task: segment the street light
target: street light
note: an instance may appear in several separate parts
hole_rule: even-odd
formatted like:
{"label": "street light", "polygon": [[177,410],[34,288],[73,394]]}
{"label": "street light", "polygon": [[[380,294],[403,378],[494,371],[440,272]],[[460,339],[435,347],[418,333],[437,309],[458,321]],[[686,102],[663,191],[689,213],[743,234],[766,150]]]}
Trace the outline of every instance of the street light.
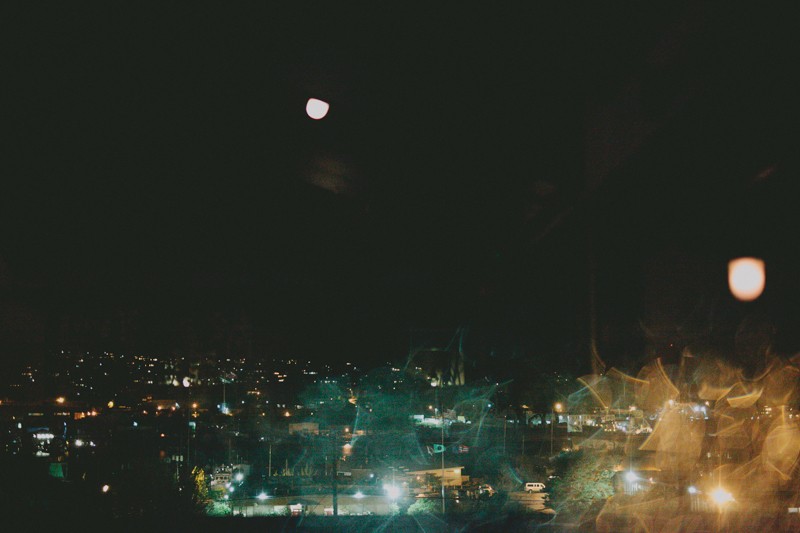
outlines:
{"label": "street light", "polygon": [[710,493],[711,498],[717,505],[721,507],[725,504],[735,501],[731,493],[721,487],[718,487]]}
{"label": "street light", "polygon": [[400,496],[400,489],[395,485],[387,485],[385,488],[388,496],[390,499],[395,500]]}
{"label": "street light", "polygon": [[561,413],[563,409],[562,403],[558,402],[553,406],[553,409],[551,423],[551,430],[550,449],[550,453],[551,457],[553,453],[554,428],[556,423],[555,412]]}

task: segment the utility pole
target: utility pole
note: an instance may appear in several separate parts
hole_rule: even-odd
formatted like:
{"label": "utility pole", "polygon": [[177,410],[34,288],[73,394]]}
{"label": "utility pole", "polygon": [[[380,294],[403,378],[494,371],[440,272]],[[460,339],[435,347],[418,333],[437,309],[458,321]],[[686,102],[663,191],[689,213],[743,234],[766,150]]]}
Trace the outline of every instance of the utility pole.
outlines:
{"label": "utility pole", "polygon": [[268,469],[268,477],[272,477],[272,466],[271,468],[272,462],[272,444],[270,440],[269,446],[269,450]]}
{"label": "utility pole", "polygon": [[[441,486],[442,508],[443,516],[446,512],[446,507],[445,488],[444,481],[445,483],[444,450],[444,419],[443,400],[438,401],[441,419],[441,448],[442,446],[441,455]],[[438,386],[435,390],[438,399]]]}
{"label": "utility pole", "polygon": [[506,442],[507,422],[507,413],[504,418],[504,422],[503,445],[503,454],[505,457],[506,453]]}
{"label": "utility pole", "polygon": [[338,517],[338,463],[339,459],[335,433],[334,435],[333,465],[333,515]]}

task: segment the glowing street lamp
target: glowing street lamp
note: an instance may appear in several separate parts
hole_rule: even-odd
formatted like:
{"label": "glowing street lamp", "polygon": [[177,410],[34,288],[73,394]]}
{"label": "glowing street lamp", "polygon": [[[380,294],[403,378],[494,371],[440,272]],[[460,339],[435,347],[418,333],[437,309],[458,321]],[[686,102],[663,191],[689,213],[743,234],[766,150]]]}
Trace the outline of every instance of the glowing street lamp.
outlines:
{"label": "glowing street lamp", "polygon": [[103,493],[107,493],[109,491],[110,487],[110,486],[106,484],[102,486],[101,490]]}
{"label": "glowing street lamp", "polygon": [[550,453],[551,457],[553,453],[554,428],[556,424],[556,418],[555,413],[561,413],[563,409],[563,405],[561,402],[557,402],[553,407],[552,417],[551,422],[551,430],[550,449]]}
{"label": "glowing street lamp", "polygon": [[325,101],[314,98],[310,98],[307,102],[306,107],[306,112],[309,117],[315,120],[319,120],[325,117],[329,111],[330,105]]}
{"label": "glowing street lamp", "polygon": [[263,501],[269,498],[269,496],[263,491],[257,495],[257,499],[261,501]]}
{"label": "glowing street lamp", "polygon": [[729,287],[734,297],[741,301],[752,301],[758,298],[763,292],[765,285],[765,268],[764,261],[760,259],[751,257],[744,257],[736,259],[730,261],[728,267],[728,275]]}
{"label": "glowing street lamp", "polygon": [[400,496],[400,488],[395,485],[388,485],[384,488],[386,489],[387,495],[390,499],[395,500]]}
{"label": "glowing street lamp", "polygon": [[731,493],[727,491],[721,487],[718,487],[711,492],[710,495],[712,499],[717,505],[721,507],[726,504],[735,501]]}

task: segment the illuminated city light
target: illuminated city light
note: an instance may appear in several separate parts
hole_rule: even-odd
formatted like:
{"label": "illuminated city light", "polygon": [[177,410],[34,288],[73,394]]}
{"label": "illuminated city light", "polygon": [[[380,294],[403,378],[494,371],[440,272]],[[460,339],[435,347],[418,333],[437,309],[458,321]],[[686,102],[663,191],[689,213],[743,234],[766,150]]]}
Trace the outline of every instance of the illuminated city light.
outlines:
{"label": "illuminated city light", "polygon": [[113,408],[114,406],[115,405],[113,400],[110,400],[107,404],[108,408]]}
{"label": "illuminated city light", "polygon": [[749,257],[744,257],[730,261],[728,267],[728,278],[730,290],[734,297],[741,301],[752,301],[758,298],[763,292],[765,285],[765,268],[764,261],[760,259]]}
{"label": "illuminated city light", "polygon": [[262,492],[257,495],[257,499],[261,501],[263,501],[269,498],[269,497],[266,493]]}
{"label": "illuminated city light", "polygon": [[325,117],[329,111],[330,105],[326,102],[315,98],[311,98],[307,101],[306,108],[306,112],[309,117],[315,120],[319,120]]}
{"label": "illuminated city light", "polygon": [[360,499],[364,498],[364,494],[360,491],[359,491],[355,493],[353,497],[356,499]]}
{"label": "illuminated city light", "polygon": [[56,402],[60,404],[63,404],[65,402],[65,398],[63,397],[58,397],[57,399],[56,397]]}
{"label": "illuminated city light", "polygon": [[84,445],[84,441],[80,439],[76,439],[74,442],[74,446],[76,447],[80,447]]}
{"label": "illuminated city light", "polygon": [[110,488],[109,485],[105,484],[107,485],[103,485],[101,489],[103,493],[107,493],[108,492]]}
{"label": "illuminated city light", "polygon": [[632,483],[638,480],[640,480],[639,479],[638,475],[631,471],[630,471],[625,474],[625,478],[628,482]]}
{"label": "illuminated city light", "polygon": [[722,505],[735,501],[731,493],[727,491],[720,487],[719,487],[714,490],[710,494],[715,503],[721,506]]}
{"label": "illuminated city light", "polygon": [[398,498],[400,495],[400,488],[394,485],[385,485],[384,488],[386,492],[388,497],[393,500]]}
{"label": "illuminated city light", "polygon": [[697,488],[693,486],[689,486],[687,490],[689,494],[691,494],[693,495],[698,493],[699,492]]}
{"label": "illuminated city light", "polygon": [[235,480],[241,482],[244,478],[244,477],[243,473],[239,472],[241,473],[237,473],[235,477]]}

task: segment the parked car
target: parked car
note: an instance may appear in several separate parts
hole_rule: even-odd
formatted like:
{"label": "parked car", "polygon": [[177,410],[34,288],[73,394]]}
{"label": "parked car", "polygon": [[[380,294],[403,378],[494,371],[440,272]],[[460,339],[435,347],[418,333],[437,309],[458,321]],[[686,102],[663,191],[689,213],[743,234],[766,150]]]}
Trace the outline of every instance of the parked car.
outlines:
{"label": "parked car", "polygon": [[478,487],[478,495],[481,497],[489,497],[493,496],[496,492],[490,485],[486,484],[483,484]]}
{"label": "parked car", "polygon": [[545,486],[543,483],[533,482],[525,483],[524,490],[529,493],[537,492],[541,492],[545,490]]}

